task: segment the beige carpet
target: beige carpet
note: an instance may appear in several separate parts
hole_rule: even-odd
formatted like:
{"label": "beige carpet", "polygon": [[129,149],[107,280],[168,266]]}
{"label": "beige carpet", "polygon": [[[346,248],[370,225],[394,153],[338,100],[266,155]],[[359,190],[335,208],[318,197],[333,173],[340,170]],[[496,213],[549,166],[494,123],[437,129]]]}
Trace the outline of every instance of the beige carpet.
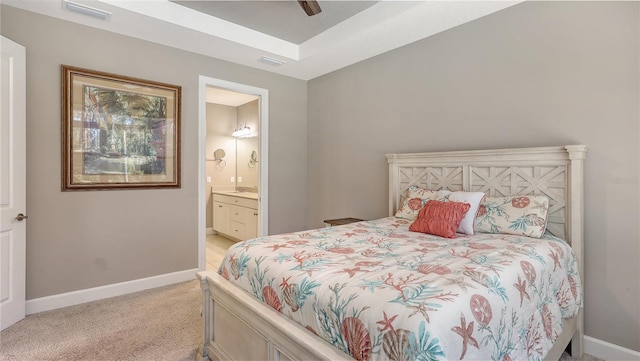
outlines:
{"label": "beige carpet", "polygon": [[[113,298],[31,315],[0,333],[0,360],[11,361],[41,360],[48,361],[123,361],[134,360],[167,361],[194,361],[197,349],[201,342],[203,322],[199,315],[202,299],[202,295],[198,282],[195,280],[187,282]],[[586,355],[580,361],[598,361],[599,359]],[[565,354],[560,361],[577,360]]]}
{"label": "beige carpet", "polygon": [[202,294],[198,282],[196,280],[132,294],[30,315],[0,333],[0,359],[8,361],[42,360],[49,361],[86,361],[90,360],[121,361],[134,360],[171,361],[194,360],[197,348],[201,342],[203,322],[199,315],[202,298]]}

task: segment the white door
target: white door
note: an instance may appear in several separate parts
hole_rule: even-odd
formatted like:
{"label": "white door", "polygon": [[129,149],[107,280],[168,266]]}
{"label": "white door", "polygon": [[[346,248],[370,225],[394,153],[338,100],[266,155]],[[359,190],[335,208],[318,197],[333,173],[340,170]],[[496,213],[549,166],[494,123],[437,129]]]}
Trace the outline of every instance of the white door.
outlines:
{"label": "white door", "polygon": [[2,36],[0,47],[1,56],[0,87],[0,202],[0,329],[4,329],[25,317],[26,229],[26,85],[26,53],[24,47]]}

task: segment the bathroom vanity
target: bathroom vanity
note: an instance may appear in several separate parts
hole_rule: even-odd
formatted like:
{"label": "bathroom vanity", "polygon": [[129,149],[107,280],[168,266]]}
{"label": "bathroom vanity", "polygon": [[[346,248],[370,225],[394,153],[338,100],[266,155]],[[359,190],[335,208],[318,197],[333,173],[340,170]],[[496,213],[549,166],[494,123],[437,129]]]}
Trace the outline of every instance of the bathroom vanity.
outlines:
{"label": "bathroom vanity", "polygon": [[214,231],[222,235],[235,240],[246,240],[258,237],[258,194],[250,192],[235,192],[213,191],[213,227]]}

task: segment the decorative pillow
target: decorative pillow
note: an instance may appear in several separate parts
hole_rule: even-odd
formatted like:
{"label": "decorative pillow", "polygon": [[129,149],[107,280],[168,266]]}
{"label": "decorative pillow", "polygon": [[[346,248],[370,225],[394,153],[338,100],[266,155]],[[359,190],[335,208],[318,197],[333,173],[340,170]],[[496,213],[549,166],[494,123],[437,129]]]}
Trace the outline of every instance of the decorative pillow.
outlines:
{"label": "decorative pillow", "polygon": [[414,185],[414,186],[409,187],[405,193],[402,203],[396,212],[395,217],[406,219],[413,221],[417,218],[419,212],[423,208],[427,201],[436,199],[438,191],[430,191]]}
{"label": "decorative pillow", "polygon": [[440,190],[436,200],[443,201],[465,202],[470,204],[470,208],[460,223],[457,232],[470,235],[474,235],[474,220],[480,204],[485,195],[483,192],[471,192],[457,191],[453,192],[446,190]]}
{"label": "decorative pillow", "polygon": [[417,219],[410,225],[409,230],[416,232],[426,233],[448,238],[453,238],[455,235],[460,223],[471,207],[469,203],[457,202],[450,201],[445,202],[434,200],[429,200],[426,204],[420,211]]}
{"label": "decorative pillow", "polygon": [[475,222],[475,227],[478,232],[491,233],[498,233],[520,235],[536,238],[540,238],[545,232],[549,210],[549,199],[545,196],[510,196],[508,197],[487,197],[481,204]]}

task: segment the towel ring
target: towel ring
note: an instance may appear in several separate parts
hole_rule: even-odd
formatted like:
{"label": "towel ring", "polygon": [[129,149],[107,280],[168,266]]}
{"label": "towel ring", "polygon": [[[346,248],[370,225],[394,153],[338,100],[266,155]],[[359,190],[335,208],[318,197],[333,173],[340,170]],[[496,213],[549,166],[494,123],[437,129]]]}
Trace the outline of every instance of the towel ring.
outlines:
{"label": "towel ring", "polygon": [[214,160],[216,163],[216,167],[223,168],[226,166],[226,162],[223,158],[225,157],[226,153],[223,149],[219,148],[220,149],[215,150],[213,154],[214,156]]}

